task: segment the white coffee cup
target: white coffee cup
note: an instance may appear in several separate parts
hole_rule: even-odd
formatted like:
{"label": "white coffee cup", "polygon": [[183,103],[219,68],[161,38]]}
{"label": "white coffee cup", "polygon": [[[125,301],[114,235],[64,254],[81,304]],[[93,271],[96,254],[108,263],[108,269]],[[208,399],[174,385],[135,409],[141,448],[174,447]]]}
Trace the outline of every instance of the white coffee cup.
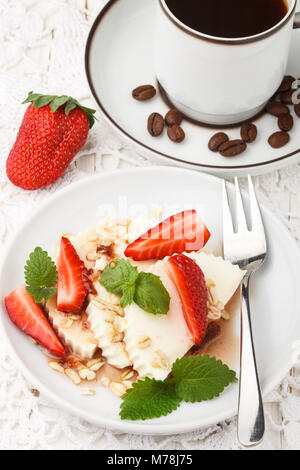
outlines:
{"label": "white coffee cup", "polygon": [[220,38],[206,35],[190,28],[177,19],[169,9],[165,0],[158,0],[155,40],[154,60],[157,79],[173,106],[183,112],[186,116],[203,123],[218,125],[234,124],[248,120],[260,112],[279,87],[286,70],[293,27],[300,27],[299,21],[294,23],[295,12],[297,0],[287,0],[289,9],[285,17],[279,23],[269,30],[254,36],[242,38]]}

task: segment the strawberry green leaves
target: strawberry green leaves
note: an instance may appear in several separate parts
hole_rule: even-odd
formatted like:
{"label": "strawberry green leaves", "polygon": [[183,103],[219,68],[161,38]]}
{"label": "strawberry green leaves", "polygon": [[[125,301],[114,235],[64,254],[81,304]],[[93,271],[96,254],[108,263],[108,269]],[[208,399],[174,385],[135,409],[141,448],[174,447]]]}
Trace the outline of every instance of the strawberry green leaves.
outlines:
{"label": "strawberry green leaves", "polygon": [[96,110],[91,109],[83,106],[75,99],[69,96],[64,95],[60,96],[54,95],[46,95],[29,92],[28,96],[22,104],[24,104],[32,102],[34,106],[38,109],[44,106],[50,105],[51,110],[54,114],[60,107],[65,106],[65,114],[69,115],[72,110],[78,107],[85,113],[87,117],[89,122],[90,128],[92,128],[95,122],[95,116]]}
{"label": "strawberry green leaves", "polygon": [[149,313],[156,314],[168,314],[170,302],[170,297],[159,277],[150,273],[139,273],[136,267],[132,266],[129,260],[122,259],[118,259],[113,261],[105,268],[99,281],[108,291],[117,295],[122,295],[120,303],[123,308],[134,302],[141,308]]}
{"label": "strawberry green leaves", "polygon": [[52,297],[56,292],[55,286],[57,282],[57,270],[55,264],[46,251],[43,251],[40,247],[36,247],[34,251],[30,255],[26,263],[24,270],[25,275],[26,289],[34,298],[37,303],[39,303]]}
{"label": "strawberry green leaves", "polygon": [[144,420],[156,418],[166,415],[176,410],[182,401],[194,403],[212,399],[219,396],[229,384],[236,381],[236,374],[220,361],[217,361],[215,357],[197,355],[197,356],[183,357],[174,363],[172,371],[172,378],[163,382],[147,378],[136,383],[126,393],[123,397],[123,401],[121,405],[120,417],[124,420]]}

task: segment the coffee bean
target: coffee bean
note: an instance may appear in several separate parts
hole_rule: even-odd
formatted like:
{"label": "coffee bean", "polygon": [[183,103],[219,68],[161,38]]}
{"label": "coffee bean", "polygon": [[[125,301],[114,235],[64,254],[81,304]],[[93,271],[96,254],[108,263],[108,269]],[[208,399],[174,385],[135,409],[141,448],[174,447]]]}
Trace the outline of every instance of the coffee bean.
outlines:
{"label": "coffee bean", "polygon": [[300,104],[298,104],[294,106],[294,110],[297,116],[300,118]]}
{"label": "coffee bean", "polygon": [[162,133],[164,129],[164,118],[158,113],[153,113],[149,116],[148,121],[148,130],[151,136],[156,137],[160,136]]}
{"label": "coffee bean", "polygon": [[295,90],[290,90],[285,92],[280,95],[280,101],[285,104],[289,105],[293,104],[293,95],[295,92]]}
{"label": "coffee bean", "polygon": [[233,157],[238,155],[242,153],[246,150],[247,146],[247,144],[242,140],[234,140],[226,142],[219,147],[219,151],[222,156],[227,157]]}
{"label": "coffee bean", "polygon": [[291,89],[292,85],[295,80],[295,78],[291,76],[285,76],[278,90],[277,89],[277,93],[280,93],[285,92]]}
{"label": "coffee bean", "polygon": [[257,127],[252,123],[245,123],[241,128],[241,137],[243,141],[247,143],[251,143],[254,142],[257,136]]}
{"label": "coffee bean", "polygon": [[274,116],[278,117],[282,114],[289,114],[289,108],[285,105],[282,103],[274,101],[270,101],[272,102],[269,102],[266,108],[266,111],[270,114]]}
{"label": "coffee bean", "polygon": [[219,132],[212,136],[208,144],[208,147],[211,151],[216,152],[218,151],[220,146],[226,142],[230,140],[229,139],[228,135],[222,132]]}
{"label": "coffee bean", "polygon": [[182,122],[183,118],[182,114],[179,110],[175,109],[172,109],[166,114],[165,119],[167,126],[180,125]]}
{"label": "coffee bean", "polygon": [[140,86],[133,90],[132,94],[133,98],[139,101],[144,101],[148,100],[152,98],[156,95],[156,89],[151,85],[142,85],[144,86]]}
{"label": "coffee bean", "polygon": [[167,132],[170,139],[171,140],[176,143],[181,143],[185,138],[185,133],[181,127],[177,125],[174,125],[170,127],[169,126]]}
{"label": "coffee bean", "polygon": [[273,134],[269,137],[268,141],[271,147],[276,148],[274,149],[280,148],[282,147],[288,143],[290,138],[288,133],[286,132],[280,131],[282,132],[277,132]]}
{"label": "coffee bean", "polygon": [[286,115],[280,115],[278,119],[278,125],[281,130],[284,131],[288,132],[289,131],[293,128],[294,122],[294,121],[293,117],[289,114],[284,114]]}

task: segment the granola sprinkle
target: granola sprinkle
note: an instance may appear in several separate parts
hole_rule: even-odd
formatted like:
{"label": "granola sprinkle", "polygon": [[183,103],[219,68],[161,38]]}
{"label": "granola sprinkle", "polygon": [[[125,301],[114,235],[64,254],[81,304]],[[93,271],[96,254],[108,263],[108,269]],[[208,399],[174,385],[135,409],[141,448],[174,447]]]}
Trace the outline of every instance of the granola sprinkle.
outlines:
{"label": "granola sprinkle", "polygon": [[65,369],[65,374],[66,374],[68,378],[70,378],[72,382],[76,385],[79,385],[81,383],[81,379],[77,372],[72,369]]}
{"label": "granola sprinkle", "polygon": [[110,387],[110,389],[116,396],[121,397],[125,394],[127,389],[126,388],[123,384],[116,382],[111,382]]}
{"label": "granola sprinkle", "polygon": [[83,380],[91,381],[96,379],[96,373],[93,371],[87,368],[83,368],[81,369],[80,369],[78,373],[79,373],[80,378]]}
{"label": "granola sprinkle", "polygon": [[151,365],[155,368],[167,369],[169,367],[169,363],[167,358],[163,352],[159,350],[157,351],[155,351],[151,364]]}
{"label": "granola sprinkle", "polygon": [[96,372],[98,371],[104,366],[105,362],[100,360],[101,359],[93,359],[89,361],[88,360],[87,366],[91,371]]}
{"label": "granola sprinkle", "polygon": [[138,345],[139,349],[146,349],[150,347],[151,345],[151,339],[148,337],[144,337],[139,340]]}
{"label": "granola sprinkle", "polygon": [[216,287],[213,281],[209,279],[206,280],[206,281],[208,293],[208,301],[207,305],[208,311],[208,319],[213,321],[217,321],[221,319],[227,320],[227,322],[231,318],[229,313],[225,310],[225,306],[214,298],[213,289]]}
{"label": "granola sprinkle", "polygon": [[122,374],[122,377],[121,377],[123,381],[127,381],[132,378],[133,378],[134,374],[134,371],[130,369],[126,371]]}
{"label": "granola sprinkle", "polygon": [[81,388],[80,393],[81,396],[91,396],[96,394],[94,393],[96,393],[94,389],[88,388]]}
{"label": "granola sprinkle", "polygon": [[64,367],[57,362],[55,361],[51,361],[49,362],[48,363],[49,367],[53,370],[62,374],[64,374]]}

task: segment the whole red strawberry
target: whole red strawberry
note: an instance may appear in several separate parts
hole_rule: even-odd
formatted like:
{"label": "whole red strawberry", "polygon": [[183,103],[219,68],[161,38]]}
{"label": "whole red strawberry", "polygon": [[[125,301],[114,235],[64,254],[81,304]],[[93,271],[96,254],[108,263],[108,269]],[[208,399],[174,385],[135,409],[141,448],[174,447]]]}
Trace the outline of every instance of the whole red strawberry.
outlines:
{"label": "whole red strawberry", "polygon": [[93,125],[95,120],[94,115],[96,111],[82,106],[73,98],[66,96],[53,96],[30,93],[24,103],[31,103],[25,114],[15,143],[8,157],[6,165],[7,176],[13,184],[27,190],[36,190],[53,183],[63,174],[74,157],[85,144],[89,130]]}

